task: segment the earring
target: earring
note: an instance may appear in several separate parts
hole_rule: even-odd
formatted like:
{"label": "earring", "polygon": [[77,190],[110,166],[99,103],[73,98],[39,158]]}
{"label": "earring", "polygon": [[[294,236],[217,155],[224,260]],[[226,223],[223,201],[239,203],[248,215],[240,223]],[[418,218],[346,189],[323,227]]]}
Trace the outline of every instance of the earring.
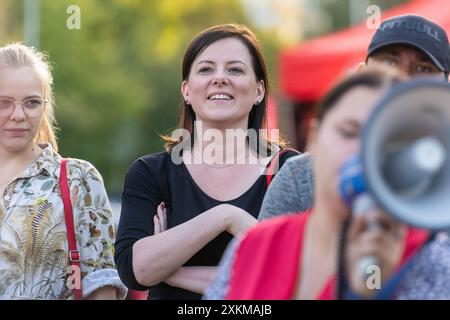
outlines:
{"label": "earring", "polygon": [[190,105],[190,101],[187,99],[185,99],[185,103],[186,105]]}

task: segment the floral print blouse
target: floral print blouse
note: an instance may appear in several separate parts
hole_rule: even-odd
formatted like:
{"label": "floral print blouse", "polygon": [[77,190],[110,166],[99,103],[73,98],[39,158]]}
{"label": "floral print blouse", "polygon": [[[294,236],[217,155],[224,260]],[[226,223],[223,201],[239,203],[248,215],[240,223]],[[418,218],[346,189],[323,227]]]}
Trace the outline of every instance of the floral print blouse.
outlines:
{"label": "floral print blouse", "polygon": [[[35,161],[15,179],[7,185],[0,200],[0,299],[74,299],[71,289],[67,237],[63,205],[59,185],[61,156],[52,149],[51,145],[40,145],[42,151]],[[101,176],[95,168],[88,162],[76,159],[67,159],[67,172],[70,190],[78,249],[81,256],[81,273],[83,297],[104,286],[112,286],[118,288],[119,298],[126,296],[126,288],[119,279],[113,259],[114,228],[111,209]]]}

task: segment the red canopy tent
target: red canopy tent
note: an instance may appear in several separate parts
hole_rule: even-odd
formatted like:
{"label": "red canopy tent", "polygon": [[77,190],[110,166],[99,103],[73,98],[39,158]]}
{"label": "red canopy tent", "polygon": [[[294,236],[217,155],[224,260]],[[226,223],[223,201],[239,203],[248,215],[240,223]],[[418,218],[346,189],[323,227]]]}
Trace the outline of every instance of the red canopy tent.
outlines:
{"label": "red canopy tent", "polygon": [[[359,62],[364,61],[366,52],[369,42],[375,31],[368,29],[365,22],[359,25],[306,42],[296,47],[281,52],[279,63],[279,76],[280,86],[285,96],[292,101],[301,102],[313,102],[318,100],[330,87],[340,77],[350,69],[355,67]],[[450,0],[414,0],[407,3],[393,8],[382,13],[382,20],[393,16],[410,13],[424,16],[440,25],[450,34]]]}

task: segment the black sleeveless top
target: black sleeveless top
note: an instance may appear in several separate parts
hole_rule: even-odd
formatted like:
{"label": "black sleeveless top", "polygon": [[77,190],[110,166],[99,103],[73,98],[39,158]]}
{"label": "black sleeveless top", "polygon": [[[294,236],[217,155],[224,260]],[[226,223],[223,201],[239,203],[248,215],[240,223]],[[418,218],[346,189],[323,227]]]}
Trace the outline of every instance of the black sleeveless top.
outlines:
{"label": "black sleeveless top", "polygon": [[[201,295],[179,288],[170,286],[163,282],[150,288],[142,286],[137,282],[132,269],[132,248],[135,242],[142,238],[153,235],[154,231],[153,216],[157,211],[157,207],[163,200],[168,207],[167,214],[167,220],[168,228],[175,227],[220,204],[230,204],[242,208],[257,219],[266,189],[266,176],[262,174],[249,189],[237,198],[229,201],[219,201],[210,197],[196,184],[184,163],[174,164],[171,160],[170,153],[162,152],[144,156],[136,160],[129,169],[125,179],[122,197],[121,215],[115,245],[115,259],[119,274],[121,279],[128,288],[136,290],[149,290],[149,299],[200,299]],[[228,232],[223,232],[206,245],[186,262],[183,266],[217,266],[232,236]],[[289,150],[280,155],[279,166],[281,167],[287,159],[298,154],[294,151]]]}

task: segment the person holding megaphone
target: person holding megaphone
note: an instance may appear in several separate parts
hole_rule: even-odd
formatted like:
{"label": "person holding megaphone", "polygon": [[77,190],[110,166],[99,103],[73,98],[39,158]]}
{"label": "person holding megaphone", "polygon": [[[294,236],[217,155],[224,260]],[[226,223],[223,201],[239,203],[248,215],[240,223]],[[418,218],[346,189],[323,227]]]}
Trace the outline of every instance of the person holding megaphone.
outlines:
{"label": "person holding megaphone", "polygon": [[[402,209],[384,201],[378,201],[386,190],[376,185],[378,180],[366,171],[374,164],[367,160],[367,118],[372,123],[380,102],[393,101],[383,112],[392,117],[395,110],[408,107],[392,98],[391,91],[406,80],[406,76],[389,67],[377,66],[360,71],[346,78],[335,86],[319,105],[316,120],[312,122],[309,136],[310,150],[314,158],[315,200],[312,209],[300,214],[282,216],[259,223],[228,249],[222,260],[221,269],[203,298],[210,299],[361,299],[371,298],[386,299],[450,299],[450,290],[446,285],[450,276],[450,241],[445,238],[432,238],[428,229],[418,229],[417,226],[430,227],[434,222],[422,224],[415,211],[411,213],[411,219],[405,218]],[[350,189],[342,191],[343,170],[356,153],[361,155],[360,169],[349,171],[359,174]],[[377,206],[366,206],[362,215],[356,214],[354,203],[358,197],[370,191]],[[408,206],[408,200],[417,205],[420,199],[410,199],[411,195],[395,189],[390,191]],[[442,97],[450,101],[447,88],[432,93],[442,103]],[[374,130],[371,147],[384,145],[378,142],[383,141]],[[366,274],[361,273],[361,265],[371,257],[374,264],[367,265]],[[383,169],[379,175],[390,181],[391,176]],[[429,200],[423,193],[422,201],[433,201],[433,194]],[[382,168],[386,163],[374,160]],[[420,95],[424,95],[420,88],[414,88]],[[390,153],[386,153],[389,159],[396,158]],[[234,260],[227,258],[235,252]],[[398,151],[393,146],[389,146],[390,150]],[[444,182],[439,189],[446,189]],[[221,289],[228,283],[226,290]]]}
{"label": "person holding megaphone", "polygon": [[[340,286],[338,292],[340,298],[360,298],[371,297],[379,299],[399,298],[404,299],[437,298],[450,298],[450,292],[446,286],[450,256],[448,234],[439,232],[450,230],[450,200],[448,196],[450,181],[449,159],[450,155],[450,84],[435,80],[419,79],[395,87],[378,103],[364,126],[360,151],[345,162],[341,170],[339,185],[341,196],[352,209],[352,222],[345,224],[340,250],[338,277]],[[390,215],[382,214],[378,208],[382,208]]]}

